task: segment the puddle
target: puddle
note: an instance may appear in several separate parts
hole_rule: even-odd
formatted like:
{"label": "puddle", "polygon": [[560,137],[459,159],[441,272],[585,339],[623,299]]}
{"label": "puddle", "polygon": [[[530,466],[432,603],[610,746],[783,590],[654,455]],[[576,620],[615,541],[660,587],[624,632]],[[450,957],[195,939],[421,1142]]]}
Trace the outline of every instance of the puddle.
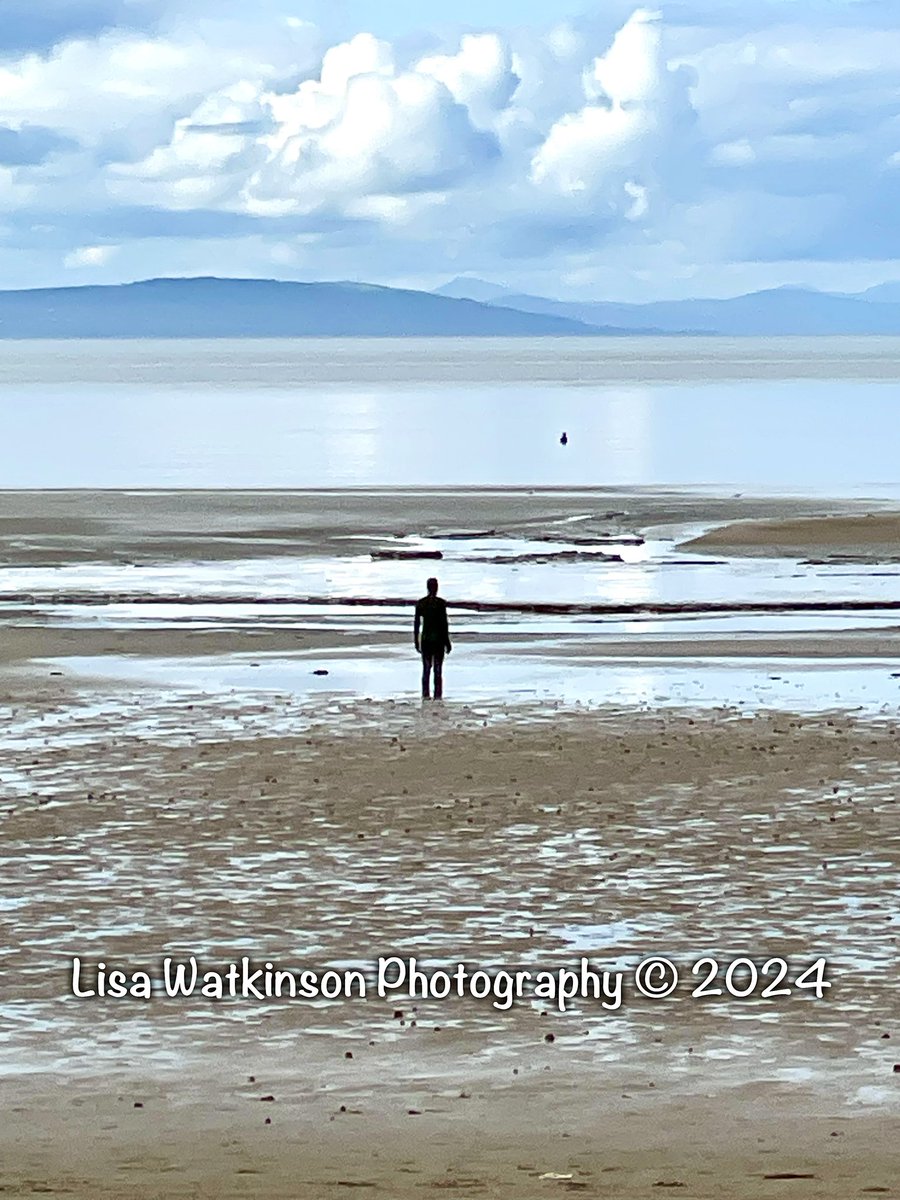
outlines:
{"label": "puddle", "polygon": [[[554,656],[550,647],[541,655],[491,651],[487,646],[457,647],[445,662],[445,703],[526,705],[545,704],[645,707],[732,707],[750,711],[773,708],[801,712],[846,709],[867,713],[892,713],[900,709],[900,679],[894,678],[893,663],[879,660],[868,662],[794,658],[766,663],[747,658],[679,659],[636,657],[624,661],[586,655],[575,657]],[[194,658],[74,657],[35,661],[39,670],[61,671],[66,679],[107,679],[132,686],[149,685],[236,697],[271,693],[306,700],[331,698],[414,701],[419,693],[419,661],[411,651],[385,647],[379,651],[313,652],[290,656],[283,654],[234,654]]]}

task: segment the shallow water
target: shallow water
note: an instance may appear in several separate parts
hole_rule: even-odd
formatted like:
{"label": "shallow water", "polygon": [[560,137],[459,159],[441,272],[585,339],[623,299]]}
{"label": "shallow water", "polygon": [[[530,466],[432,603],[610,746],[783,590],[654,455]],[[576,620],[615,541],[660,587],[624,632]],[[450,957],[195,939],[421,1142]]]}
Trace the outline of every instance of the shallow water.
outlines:
{"label": "shallow water", "polygon": [[[843,634],[894,634],[900,621],[896,611],[709,613],[699,609],[670,614],[546,614],[453,610],[452,601],[513,603],[551,602],[625,605],[860,601],[894,603],[897,597],[894,571],[806,564],[787,559],[704,560],[685,556],[673,540],[649,539],[644,545],[610,544],[626,562],[509,562],[525,553],[567,551],[569,523],[554,542],[511,538],[406,538],[402,542],[445,553],[439,567],[444,592],[451,597],[451,629],[456,649],[447,664],[448,694],[465,703],[509,701],[627,705],[763,705],[807,711],[844,705],[872,712],[897,703],[900,653],[871,662],[854,660],[848,644],[828,663],[828,640]],[[94,659],[76,654],[40,664],[43,671],[223,694],[282,691],[303,699],[331,695],[382,699],[415,696],[419,665],[410,645],[412,616],[408,603],[381,604],[385,597],[416,596],[430,562],[372,561],[366,548],[347,553],[337,538],[306,554],[210,562],[89,563],[0,569],[0,591],[7,594],[1,619],[10,626],[145,633],[208,632],[281,639],[278,653],[247,643],[247,652],[210,655],[182,647],[174,658],[127,656],[105,653]],[[804,638],[809,657],[780,658],[754,641],[766,635]],[[644,647],[648,638],[682,649],[685,659],[655,659]],[[303,602],[369,596],[377,605]],[[731,639],[741,641],[745,658],[728,660]],[[306,650],[291,644],[291,634],[314,639]],[[616,657],[603,659],[609,643]]]}
{"label": "shallow water", "polygon": [[[455,341],[179,343],[19,343],[6,346],[0,370],[1,472],[5,487],[312,487],[372,485],[673,485],[828,495],[900,495],[900,476],[894,451],[900,431],[900,341],[889,339],[712,340],[708,339],[615,339],[514,341]],[[564,429],[570,438],[565,449],[557,441]]]}
{"label": "shallow water", "polygon": [[622,556],[623,562],[581,561],[514,562],[523,554],[558,554],[587,548],[571,543],[562,530],[556,542],[518,538],[445,539],[440,537],[395,539],[392,548],[442,552],[443,560],[372,560],[367,549],[348,551],[332,540],[322,551],[267,558],[154,563],[150,557],[143,563],[80,563],[43,567],[0,567],[0,593],[12,598],[22,592],[47,597],[51,606],[54,592],[81,592],[220,599],[235,596],[250,599],[325,597],[400,597],[420,595],[428,571],[439,572],[442,590],[449,600],[637,604],[644,602],[682,603],[753,600],[761,602],[788,599],[897,599],[900,566],[820,565],[787,559],[740,558],[724,560],[679,550],[675,540],[652,539],[638,548],[612,542],[589,550]]}
{"label": "shallow water", "polygon": [[[869,713],[900,712],[900,661],[830,663],[793,656],[788,660],[717,659],[669,660],[637,655],[625,662],[586,655],[570,658],[548,646],[537,656],[521,657],[486,646],[456,650],[445,662],[445,700],[463,704],[496,705],[611,705],[627,709],[663,706],[685,709],[733,706],[750,711],[769,709],[798,712],[846,709]],[[302,656],[252,653],[189,658],[69,657],[35,664],[76,678],[113,681],[128,686],[154,684],[182,690],[195,689],[208,694],[251,697],[256,693],[288,695],[304,702],[329,697],[409,701],[418,695],[418,659],[407,650],[385,649],[380,654],[351,652],[337,655],[319,651]]]}

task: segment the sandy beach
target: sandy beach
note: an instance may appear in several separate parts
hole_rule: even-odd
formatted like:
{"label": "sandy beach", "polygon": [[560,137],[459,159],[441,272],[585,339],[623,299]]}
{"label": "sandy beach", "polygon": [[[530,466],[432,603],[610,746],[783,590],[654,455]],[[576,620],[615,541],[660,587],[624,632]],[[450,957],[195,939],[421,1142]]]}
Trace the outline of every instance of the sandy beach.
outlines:
{"label": "sandy beach", "polygon": [[[0,669],[5,1036],[0,1044],[0,1187],[9,1195],[323,1197],[354,1188],[398,1198],[437,1188],[457,1194],[543,1196],[563,1191],[622,1196],[845,1196],[895,1188],[897,956],[896,704],[851,715],[837,698],[809,712],[667,702],[453,699],[452,688],[502,635],[512,638],[498,664],[578,663],[600,681],[614,661],[640,653],[703,665],[741,653],[802,673],[807,656],[889,663],[900,654],[895,632],[851,611],[841,628],[747,630],[736,639],[682,613],[675,634],[616,624],[553,646],[561,631],[488,632],[489,612],[456,614],[461,659],[448,661],[451,696],[442,707],[417,702],[406,610],[376,628],[366,607],[339,608],[330,625],[314,606],[281,625],[265,603],[246,618],[231,606],[143,604],[163,587],[191,596],[169,572],[183,563],[330,554],[334,538],[370,538],[350,554],[410,537],[438,539],[451,572],[455,545],[474,534],[517,553],[519,542],[559,548],[571,517],[581,538],[664,538],[675,571],[687,533],[749,517],[771,523],[818,517],[817,531],[865,517],[854,502],[716,499],[672,493],[477,493],[451,496],[236,494],[4,493],[0,524],[7,577],[30,581],[3,601]],[[380,955],[495,972],[576,969],[582,958],[624,981],[615,1009],[581,997],[565,1006],[527,996],[502,1012],[487,999],[410,997],[403,991],[339,1000],[172,997],[160,993],[164,956],[221,971],[244,956],[282,969],[374,969]],[[352,662],[405,652],[412,686],[394,697],[276,687],[212,687],[191,664],[232,658],[315,663],[338,642]],[[789,996],[744,995],[695,995],[706,958],[745,960],[734,980],[783,958]],[[153,978],[153,999],[72,996],[72,961],[78,956],[89,981],[100,963]],[[681,980],[671,997],[648,999],[634,984],[636,964],[660,954],[677,966]],[[179,686],[142,677],[148,661],[188,664]],[[828,962],[821,999],[796,981],[820,957]],[[114,573],[129,577],[127,605]]]}
{"label": "sandy beach", "polygon": [[[155,738],[123,719],[85,718],[78,742],[16,749],[9,764],[34,786],[2,813],[5,868],[15,906],[7,914],[8,1014],[0,1183],[9,1194],[316,1196],[353,1185],[401,1197],[432,1187],[488,1195],[541,1195],[561,1189],[638,1197],[667,1184],[690,1196],[834,1195],[893,1186],[897,1157],[887,1133],[895,1095],[896,953],[892,888],[900,865],[893,789],[895,726],[821,718],[556,713],[523,721],[462,711],[358,706],[322,722],[297,717],[294,736],[265,732],[291,724],[289,701],[226,713],[209,701],[157,716]],[[282,964],[362,963],[388,953],[488,965],[626,964],[662,952],[684,966],[706,954],[805,963],[824,954],[832,987],[823,1000],[801,993],[778,1001],[694,998],[688,971],[679,995],[655,1002],[630,993],[614,1014],[585,1001],[564,1014],[532,1003],[499,1013],[481,1001],[389,998],[328,1003],[70,998],[71,956],[157,972],[163,954],[227,963],[241,952]],[[70,697],[44,684],[13,701],[47,720]]]}
{"label": "sandy beach", "polygon": [[[559,532],[561,523],[577,520],[581,537],[606,535],[622,527],[642,531],[701,526],[745,527],[747,520],[775,522],[765,544],[778,545],[778,530],[803,518],[823,518],[823,523],[802,526],[817,531],[804,544],[831,545],[835,530],[847,530],[846,518],[868,521],[867,528],[897,531],[898,517],[889,502],[791,497],[699,495],[683,489],[514,488],[381,488],[294,490],[112,490],[0,491],[0,551],[3,563],[20,566],[73,562],[155,562],[191,558],[220,560],[277,555],[288,556],[319,550],[337,538],[348,548],[387,546],[411,534],[459,537],[467,532],[523,535],[536,542]],[[724,544],[725,534],[718,529],[709,545]],[[729,546],[743,540],[728,535]]]}
{"label": "sandy beach", "polygon": [[723,525],[684,543],[684,548],[763,556],[840,555],[859,560],[893,561],[900,556],[900,519],[896,514],[870,513],[864,515],[793,517],[764,521],[745,521]]}

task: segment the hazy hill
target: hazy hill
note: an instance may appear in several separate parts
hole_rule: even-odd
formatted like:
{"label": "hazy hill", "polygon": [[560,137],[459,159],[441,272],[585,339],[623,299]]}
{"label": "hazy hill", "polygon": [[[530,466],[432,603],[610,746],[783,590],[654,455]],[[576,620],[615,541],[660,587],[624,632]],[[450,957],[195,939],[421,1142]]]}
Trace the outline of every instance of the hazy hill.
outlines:
{"label": "hazy hill", "polygon": [[900,282],[893,281],[874,286],[859,294],[858,298],[873,302],[900,302]]}
{"label": "hazy hill", "polygon": [[[456,279],[435,294],[352,283],[300,283],[264,280],[198,278],[190,279],[157,279],[122,285],[0,291],[0,338],[198,337],[211,338],[333,336],[407,337],[412,336],[576,336],[704,333],[726,335],[900,334],[900,285],[887,283],[859,295],[839,295],[798,288],[778,288],[723,300],[699,299],[645,303],[573,302],[515,293],[480,280]],[[475,299],[461,294],[468,288],[478,293]]]}
{"label": "hazy hill", "polygon": [[0,291],[0,338],[196,337],[411,336],[595,336],[602,331],[563,315],[535,313],[420,292],[350,283],[301,283],[258,280],[198,278],[190,279],[158,279],[122,285]]}
{"label": "hazy hill", "polygon": [[[638,304],[611,302],[569,302],[513,292],[509,289],[497,290],[489,303],[534,314],[555,315],[606,327],[625,327],[642,332],[686,333],[691,332],[737,336],[754,335],[758,336],[842,334],[900,334],[900,284],[885,284],[858,295],[838,295],[809,289],[788,287],[766,290],[727,299],[693,299]],[[492,286],[480,280],[457,279],[446,285],[457,296],[465,294],[467,285],[472,284],[485,297]]]}
{"label": "hazy hill", "polygon": [[496,302],[503,304],[503,296],[511,294],[513,290],[504,285],[496,284],[473,277],[456,277],[444,285],[435,289],[434,294],[460,299],[471,299],[483,302]]}

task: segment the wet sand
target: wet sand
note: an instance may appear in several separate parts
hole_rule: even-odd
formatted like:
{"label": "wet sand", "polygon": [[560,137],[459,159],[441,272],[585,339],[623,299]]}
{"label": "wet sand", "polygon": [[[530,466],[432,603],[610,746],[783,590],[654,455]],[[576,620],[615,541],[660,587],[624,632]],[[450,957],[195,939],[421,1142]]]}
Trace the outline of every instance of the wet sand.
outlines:
{"label": "wet sand", "polygon": [[[895,1185],[897,1154],[886,1131],[895,1111],[897,1018],[895,892],[900,862],[894,785],[896,726],[831,717],[534,712],[530,720],[467,708],[355,704],[329,717],[269,697],[253,714],[209,698],[155,713],[156,736],[102,707],[113,702],[52,680],[5,695],[6,769],[27,783],[1,813],[9,911],[4,911],[9,1029],[2,1055],[1,1185],[12,1195],[52,1189],[83,1196],[321,1196],[354,1184],[392,1196],[421,1195],[423,1187],[488,1195],[542,1195],[559,1189],[637,1197],[669,1183],[686,1196],[846,1195]],[[662,1002],[627,994],[621,1011],[606,1014],[590,1001],[563,1015],[527,1002],[504,1014],[475,999],[409,1002],[403,995],[333,1003],[67,999],[70,956],[152,970],[164,953],[223,965],[244,953],[282,965],[362,963],[388,953],[477,965],[627,964],[663,952],[683,966],[703,955],[829,959],[829,996],[717,1001],[681,993]],[[101,707],[86,713],[78,745],[45,737],[54,713],[78,699]],[[29,717],[32,739],[8,736]],[[764,1178],[812,1174],[814,1181]]]}
{"label": "wet sand", "polygon": [[[466,645],[486,644],[494,654],[558,659],[561,672],[570,664],[587,658],[635,661],[638,649],[643,660],[694,659],[750,659],[763,661],[830,660],[861,660],[900,663],[900,613],[897,624],[870,628],[846,628],[824,637],[816,630],[781,633],[754,633],[741,637],[687,629],[678,636],[660,637],[650,632],[625,639],[586,631],[578,644],[561,645],[555,635],[534,632],[526,644],[516,640],[506,647],[492,635],[466,632]],[[26,664],[35,659],[47,664],[71,658],[96,660],[95,676],[106,674],[105,659],[130,660],[137,666],[142,659],[217,658],[229,656],[308,658],[312,670],[320,653],[323,657],[334,651],[336,634],[329,630],[265,627],[255,631],[239,628],[147,628],[113,629],[21,626],[4,628],[0,642],[0,665]],[[407,629],[368,631],[345,629],[339,632],[341,652],[364,658],[388,651],[409,650],[410,635]],[[415,660],[409,656],[409,673],[415,674]]]}
{"label": "wet sand", "polygon": [[[640,1198],[674,1194],[682,1197],[772,1200],[786,1196],[845,1198],[865,1194],[895,1195],[898,1159],[891,1147],[896,1119],[850,1117],[827,1106],[806,1105],[788,1090],[764,1086],[734,1090],[726,1100],[682,1095],[659,1079],[630,1076],[622,1092],[599,1086],[588,1070],[577,1076],[565,1068],[566,1082],[543,1078],[484,1082],[473,1069],[460,1071],[450,1085],[435,1091],[417,1079],[398,1089],[380,1088],[372,1073],[351,1085],[334,1083],[321,1097],[310,1096],[312,1088],[272,1073],[257,1078],[279,1093],[274,1104],[258,1104],[250,1086],[232,1079],[161,1082],[110,1080],[88,1085],[67,1084],[50,1099],[28,1086],[3,1134],[5,1195],[61,1192],[74,1197],[264,1197],[306,1200],[357,1194],[402,1198],[440,1195],[531,1198],[570,1194]],[[8,1138],[25,1129],[10,1162]],[[134,1095],[145,1097],[141,1110],[132,1109]],[[37,1111],[44,1137],[33,1136]],[[85,1136],[85,1126],[104,1132]],[[274,1114],[265,1126],[263,1110]]]}
{"label": "wet sand", "polygon": [[316,553],[338,542],[344,551],[389,547],[394,539],[412,534],[453,536],[467,531],[539,539],[560,535],[562,523],[593,514],[568,532],[604,536],[617,527],[632,532],[712,525],[746,519],[792,520],[797,517],[847,515],[889,507],[887,502],[790,498],[700,496],[683,491],[652,489],[443,489],[434,491],[412,488],[401,491],[382,489],[294,491],[0,491],[0,560],[7,565],[40,565],[85,562],[160,562],[188,559],[220,560],[264,556]]}
{"label": "wet sand", "polygon": [[762,557],[824,555],[865,560],[894,561],[900,557],[900,515],[893,513],[869,513],[861,515],[799,517],[731,523],[713,529],[701,536],[683,543],[683,548],[695,551],[713,551]]}
{"label": "wet sand", "polygon": [[[398,1198],[428,1194],[534,1197],[572,1191],[598,1196],[839,1197],[895,1191],[900,1162],[892,1134],[899,1088],[896,882],[900,874],[896,789],[897,710],[862,721],[841,712],[637,711],[633,707],[392,702],[259,691],[253,695],[154,688],[100,679],[104,656],[315,649],[323,630],[200,629],[59,627],[34,608],[0,630],[0,923],[4,985],[0,1008],[0,1188],[10,1196],[59,1191],[77,1197],[310,1197],[362,1192]],[[488,529],[502,523],[547,532],[558,516],[584,513],[586,496],[477,496],[446,519],[446,500],[420,498],[411,527],[409,501],[281,496],[6,495],[0,505],[7,562],[84,561],[247,553],[259,540],[296,546],[364,529],[386,537],[407,528]],[[557,969],[581,960],[629,975],[641,958],[660,953],[678,964],[683,979],[672,998],[649,1001],[628,984],[619,1010],[524,1001],[502,1013],[483,1000],[411,1000],[402,994],[348,1001],[71,998],[72,956],[158,975],[164,954],[221,967],[245,954],[286,967],[363,966],[388,953],[434,963]],[[703,956],[788,961],[792,986],[801,967],[823,955],[832,987],[821,1000],[797,987],[783,998],[694,997],[690,965]],[[602,512],[628,509],[628,529],[708,524],[748,514],[738,501],[632,494],[603,500]],[[891,656],[897,633],[849,628],[819,641],[776,631],[767,635],[771,653]],[[688,630],[653,651],[713,655],[716,643]],[[753,501],[752,516],[789,519],[817,508],[802,502]],[[98,677],[49,673],[50,657],[95,657]],[[379,640],[345,633],[357,650]],[[626,655],[634,640],[607,641]]]}

